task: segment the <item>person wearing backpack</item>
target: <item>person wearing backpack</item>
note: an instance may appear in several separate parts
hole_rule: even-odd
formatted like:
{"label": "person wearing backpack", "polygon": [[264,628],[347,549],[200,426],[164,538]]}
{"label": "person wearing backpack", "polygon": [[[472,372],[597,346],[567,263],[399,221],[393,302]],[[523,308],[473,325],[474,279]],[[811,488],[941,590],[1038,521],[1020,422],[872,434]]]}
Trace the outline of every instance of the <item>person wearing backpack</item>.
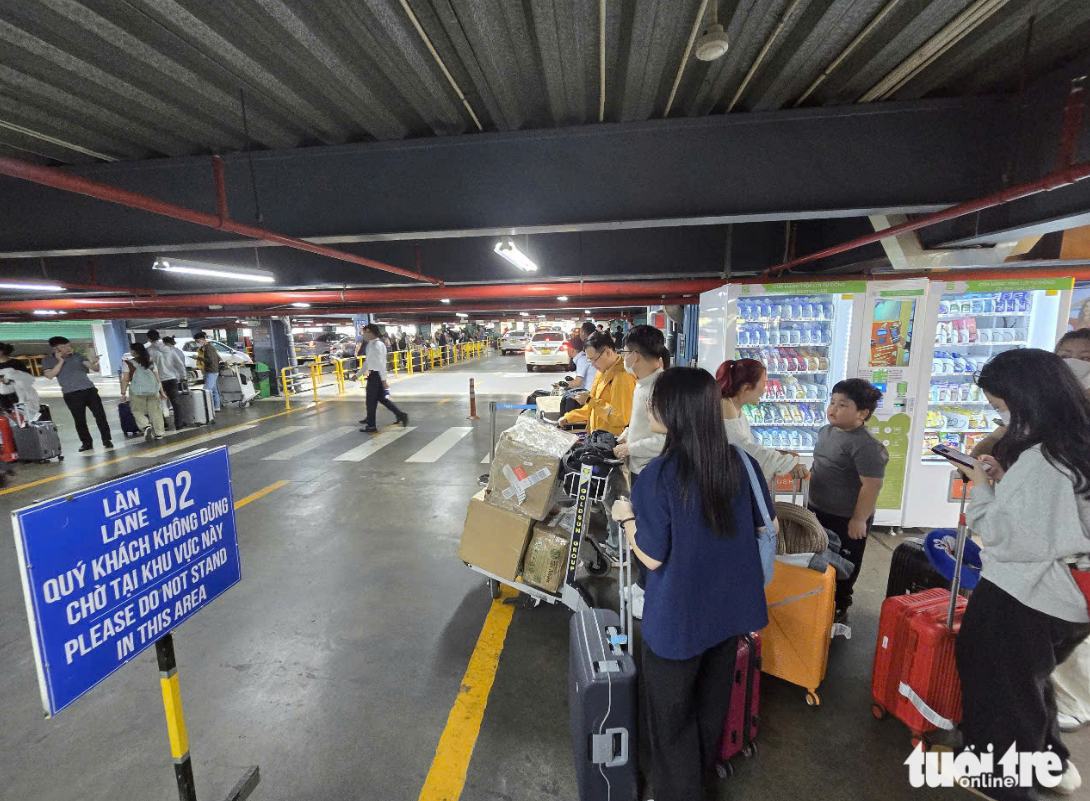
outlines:
{"label": "person wearing backpack", "polygon": [[[959,467],[974,483],[965,520],[982,542],[982,576],[967,605],[956,643],[956,660],[962,688],[962,731],[965,746],[982,753],[991,746],[998,759],[1016,744],[1018,752],[1051,752],[1058,755],[1065,770],[1055,791],[1069,796],[1079,789],[1082,780],[1060,736],[1055,695],[1050,676],[1090,634],[1088,599],[1076,583],[1068,563],[1090,552],[1090,401],[1072,371],[1058,355],[1039,349],[1018,349],[999,353],[982,368],[975,381],[994,408],[1009,413],[1008,428],[991,455],[983,455],[973,469]],[[1021,801],[1039,797],[1032,788],[993,788],[988,792],[995,799]]]}
{"label": "person wearing backpack", "polygon": [[646,692],[646,722],[651,749],[651,781],[657,801],[691,801],[704,797],[702,786],[718,758],[722,731],[730,700],[734,675],[739,636],[764,628],[768,622],[758,530],[765,524],[753,492],[756,486],[766,510],[773,510],[772,501],[756,460],[728,444],[721,419],[719,387],[708,371],[676,366],[663,372],[654,385],[649,404],[650,431],[666,435],[664,451],[643,468],[631,502],[614,502],[612,516],[621,525],[636,557],[648,570],[642,629],[642,669]]}
{"label": "person wearing backpack", "polygon": [[150,354],[142,343],[134,342],[130,350],[133,359],[127,361],[127,371],[121,374],[121,399],[124,403],[129,396],[130,407],[137,425],[143,432],[145,441],[159,440],[163,438],[165,431],[164,421],[160,399],[168,400]]}

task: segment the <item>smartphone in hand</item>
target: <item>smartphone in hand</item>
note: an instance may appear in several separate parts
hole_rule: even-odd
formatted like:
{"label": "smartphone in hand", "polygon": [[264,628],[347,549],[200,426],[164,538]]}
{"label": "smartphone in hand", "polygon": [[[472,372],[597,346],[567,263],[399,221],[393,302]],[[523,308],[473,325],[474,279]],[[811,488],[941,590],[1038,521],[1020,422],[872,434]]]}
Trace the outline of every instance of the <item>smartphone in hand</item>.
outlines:
{"label": "smartphone in hand", "polygon": [[[973,469],[979,464],[978,460],[956,449],[943,445],[938,445],[931,448],[932,452],[954,463]],[[984,470],[989,468],[984,463]]]}

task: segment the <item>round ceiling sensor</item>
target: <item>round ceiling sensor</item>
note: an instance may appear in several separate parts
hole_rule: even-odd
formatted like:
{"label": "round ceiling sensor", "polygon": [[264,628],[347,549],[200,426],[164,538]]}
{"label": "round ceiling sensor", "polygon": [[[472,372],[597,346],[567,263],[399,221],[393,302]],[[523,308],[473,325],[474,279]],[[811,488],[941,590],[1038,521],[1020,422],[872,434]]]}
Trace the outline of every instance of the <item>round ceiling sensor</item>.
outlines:
{"label": "round ceiling sensor", "polygon": [[696,42],[695,51],[696,59],[704,61],[713,61],[725,55],[728,49],[728,37],[722,25],[714,24],[709,26]]}

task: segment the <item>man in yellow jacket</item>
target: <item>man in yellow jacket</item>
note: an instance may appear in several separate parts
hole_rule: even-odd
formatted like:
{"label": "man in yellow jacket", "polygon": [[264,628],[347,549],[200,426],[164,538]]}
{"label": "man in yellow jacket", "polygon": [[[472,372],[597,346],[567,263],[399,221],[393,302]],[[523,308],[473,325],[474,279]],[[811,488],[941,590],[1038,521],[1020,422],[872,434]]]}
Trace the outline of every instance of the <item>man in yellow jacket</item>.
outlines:
{"label": "man in yellow jacket", "polygon": [[586,405],[569,412],[559,419],[558,423],[563,429],[575,423],[587,423],[588,432],[603,430],[618,435],[629,425],[636,379],[624,369],[623,358],[616,352],[612,338],[604,332],[595,332],[585,340],[585,353],[592,366],[598,371],[589,394],[584,392],[574,396],[576,401]]}

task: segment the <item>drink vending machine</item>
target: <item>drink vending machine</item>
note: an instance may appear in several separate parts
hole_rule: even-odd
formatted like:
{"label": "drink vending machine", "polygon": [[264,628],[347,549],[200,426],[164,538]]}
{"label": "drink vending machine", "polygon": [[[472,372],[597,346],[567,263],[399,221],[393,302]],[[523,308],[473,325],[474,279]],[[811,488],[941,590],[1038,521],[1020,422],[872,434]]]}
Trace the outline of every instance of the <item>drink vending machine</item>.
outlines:
{"label": "drink vending machine", "polygon": [[932,453],[931,448],[940,443],[967,453],[996,426],[997,414],[974,381],[974,375],[992,357],[1006,350],[1029,347],[1053,350],[1057,340],[1068,328],[1074,278],[1026,278],[1000,280],[932,281],[921,331],[933,332],[933,336],[921,337],[920,350],[926,373],[915,394],[912,442],[904,525],[912,527],[947,527],[957,524],[957,504],[947,502],[947,485],[951,466],[948,461]]}
{"label": "drink vending machine", "polygon": [[[866,291],[865,281],[816,281],[803,283],[738,284],[729,286],[721,318],[724,329],[722,350],[731,358],[752,358],[762,362],[768,371],[766,393],[760,403],[744,408],[755,438],[764,446],[811,456],[819,429],[827,423],[825,415],[831,388],[848,373],[852,347],[858,345],[858,327]],[[700,365],[714,373],[718,366],[702,361]]]}

